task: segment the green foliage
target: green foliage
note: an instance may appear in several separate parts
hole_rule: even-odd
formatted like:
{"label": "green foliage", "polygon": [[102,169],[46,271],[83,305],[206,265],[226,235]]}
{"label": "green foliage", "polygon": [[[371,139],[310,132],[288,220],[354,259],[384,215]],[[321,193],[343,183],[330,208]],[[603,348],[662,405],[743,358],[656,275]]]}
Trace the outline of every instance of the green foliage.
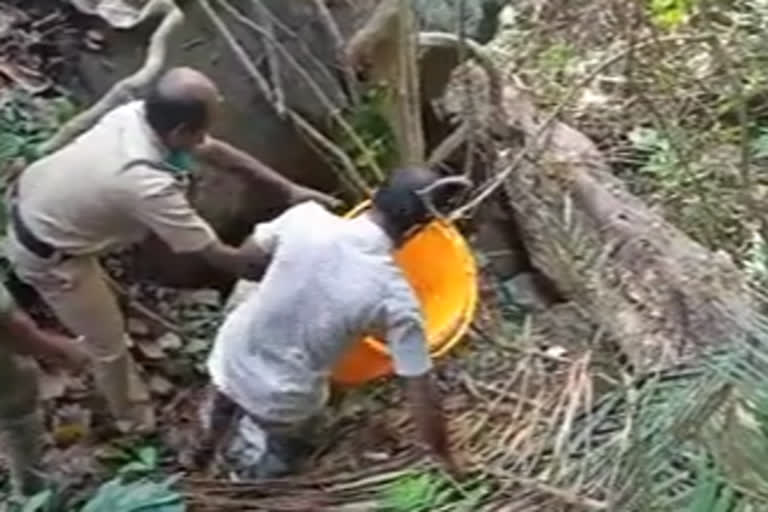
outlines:
{"label": "green foliage", "polygon": [[575,53],[573,48],[567,44],[559,42],[550,46],[539,54],[539,63],[543,68],[558,72],[563,70],[575,56]]}
{"label": "green foliage", "polygon": [[667,29],[674,29],[683,23],[691,11],[696,0],[649,0],[649,8],[652,20],[657,26]]}
{"label": "green foliage", "polygon": [[738,494],[733,487],[726,484],[721,473],[718,469],[711,467],[711,461],[706,457],[699,457],[695,486],[690,497],[689,505],[685,508],[685,512],[735,512],[744,508],[739,505]]}
{"label": "green foliage", "polygon": [[44,99],[33,97],[19,91],[13,91],[6,94],[5,98],[0,98],[0,166],[10,161],[20,158],[26,161],[30,161],[40,157],[39,145],[54,135],[59,126],[74,115],[76,110],[72,102],[63,96],[53,99]]}
{"label": "green foliage", "polygon": [[369,152],[362,152],[349,135],[340,129],[336,138],[341,148],[347,153],[369,183],[375,182],[371,159],[383,170],[388,169],[395,165],[398,160],[398,150],[393,129],[385,116],[385,112],[389,101],[389,91],[384,87],[372,87],[367,89],[361,99],[361,104],[346,114],[345,119],[360,138]]}
{"label": "green foliage", "polygon": [[681,185],[681,181],[685,179],[685,164],[678,152],[674,149],[670,137],[663,135],[657,130],[649,128],[639,128],[629,133],[629,138],[635,148],[649,154],[646,162],[640,167],[640,171],[652,175],[664,188],[675,188]]}
{"label": "green foliage", "polygon": [[31,497],[25,502],[19,512],[44,512],[48,510],[53,498],[53,490],[47,489],[38,493]]}
{"label": "green foliage", "polygon": [[179,477],[170,477],[156,483],[150,475],[158,474],[158,453],[154,447],[144,446],[124,454],[125,464],[117,469],[115,477],[100,486],[83,506],[70,503],[67,507],[61,502],[66,501],[62,495],[54,489],[47,489],[25,500],[14,512],[58,512],[62,511],[81,512],[182,512],[186,510],[181,494],[171,489]]}
{"label": "green foliage", "polygon": [[177,480],[173,477],[159,483],[154,482],[147,479],[143,479],[129,483],[125,482],[122,477],[116,477],[101,486],[80,512],[184,512],[186,508],[181,495],[177,492],[170,488]]}
{"label": "green foliage", "polygon": [[755,283],[762,284],[768,283],[768,246],[758,230],[753,230],[752,236],[746,253],[744,266],[747,274]]}
{"label": "green foliage", "polygon": [[427,512],[449,506],[452,511],[473,511],[483,498],[489,495],[491,490],[489,485],[482,483],[460,487],[444,476],[438,473],[426,471],[422,472],[413,472],[397,480],[381,494],[379,510],[383,512]]}
{"label": "green foliage", "polygon": [[665,218],[682,229],[695,240],[712,249],[725,249],[734,255],[741,256],[749,235],[749,228],[745,220],[747,213],[738,170],[740,155],[737,134],[726,128],[704,132],[693,133],[681,127],[675,127],[666,132],[651,128],[634,128],[627,136],[642,160],[636,172],[626,178],[631,191],[652,202],[663,206]]}
{"label": "green foliage", "polygon": [[118,473],[121,475],[144,475],[156,472],[158,469],[158,452],[156,448],[152,446],[144,446],[132,450],[125,455],[131,459],[125,465],[121,467]]}
{"label": "green foliage", "polygon": [[753,158],[758,159],[763,159],[768,157],[768,127],[760,126],[757,131],[757,136],[752,140],[751,145],[751,149],[753,154]]}

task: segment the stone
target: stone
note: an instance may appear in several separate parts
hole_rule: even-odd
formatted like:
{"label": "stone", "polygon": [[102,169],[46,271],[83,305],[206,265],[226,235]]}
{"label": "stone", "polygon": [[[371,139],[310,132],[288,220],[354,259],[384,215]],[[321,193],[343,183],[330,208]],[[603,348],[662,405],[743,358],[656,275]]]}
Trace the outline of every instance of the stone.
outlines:
{"label": "stone", "polygon": [[505,3],[500,0],[414,0],[412,4],[416,12],[421,29],[425,31],[439,31],[457,33],[457,20],[459,3],[463,1],[465,5],[465,12],[463,22],[465,26],[465,35],[483,44],[491,40],[495,34],[498,24],[498,16]]}
{"label": "stone", "polygon": [[151,375],[149,382],[149,386],[152,393],[162,397],[169,396],[172,392],[174,388],[173,384],[165,378],[159,375]]}
{"label": "stone", "polygon": [[163,335],[154,342],[165,350],[175,351],[181,349],[183,345],[181,338],[177,334],[170,332]]}
{"label": "stone", "polygon": [[163,349],[156,342],[152,341],[142,340],[135,342],[141,354],[148,359],[153,360],[159,360],[165,358],[165,353]]}
{"label": "stone", "polygon": [[137,318],[130,317],[127,321],[127,329],[129,334],[133,336],[144,337],[148,336],[150,333],[150,329],[148,325],[144,321]]}

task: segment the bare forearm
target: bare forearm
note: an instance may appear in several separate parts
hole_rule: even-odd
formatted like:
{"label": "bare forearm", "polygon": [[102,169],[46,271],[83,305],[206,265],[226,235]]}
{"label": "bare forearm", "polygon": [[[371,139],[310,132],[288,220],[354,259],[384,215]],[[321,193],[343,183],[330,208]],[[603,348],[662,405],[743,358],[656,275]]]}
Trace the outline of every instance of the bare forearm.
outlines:
{"label": "bare forearm", "polygon": [[218,269],[233,274],[238,277],[253,280],[257,280],[261,278],[269,262],[269,256],[247,240],[243,245],[238,248],[232,247],[219,242],[213,244],[202,251],[202,256],[209,264]]}
{"label": "bare forearm", "polygon": [[274,192],[284,196],[287,201],[290,197],[295,184],[255,158],[225,142],[210,137],[205,143],[196,149],[197,156],[206,162],[218,168],[243,174],[260,185],[270,187]]}
{"label": "bare forearm", "polygon": [[67,356],[67,344],[72,341],[60,335],[40,331],[30,317],[20,310],[16,310],[3,320],[2,327],[4,334],[2,343],[16,353],[35,357],[52,358],[58,359]]}
{"label": "bare forearm", "polygon": [[433,386],[429,374],[419,377],[408,378],[406,386],[409,402],[416,427],[423,442],[438,456],[445,459],[450,459],[450,452],[449,443],[440,401],[436,391]]}

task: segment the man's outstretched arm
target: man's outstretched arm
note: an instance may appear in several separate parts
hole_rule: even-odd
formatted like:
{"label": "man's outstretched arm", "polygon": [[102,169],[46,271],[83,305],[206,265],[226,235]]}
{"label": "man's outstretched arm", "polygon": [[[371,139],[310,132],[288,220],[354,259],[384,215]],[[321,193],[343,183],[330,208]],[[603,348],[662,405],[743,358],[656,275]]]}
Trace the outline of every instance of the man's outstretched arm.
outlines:
{"label": "man's outstretched arm", "polygon": [[423,318],[415,296],[408,283],[402,276],[397,276],[391,284],[391,296],[383,303],[386,316],[387,338],[396,373],[404,379],[409,407],[420,439],[437,459],[450,471],[454,470],[447,431],[439,396],[432,382],[432,365],[425,335]]}
{"label": "man's outstretched arm", "polygon": [[444,464],[449,471],[453,471],[454,467],[445,422],[439,397],[432,383],[431,372],[418,377],[405,377],[406,387],[406,392],[413,420],[421,439],[440,462]]}
{"label": "man's outstretched arm", "polygon": [[1,343],[13,352],[38,358],[50,358],[70,368],[77,370],[84,368],[88,361],[88,357],[82,347],[82,343],[77,340],[51,332],[41,330],[25,312],[12,305],[0,318]]}
{"label": "man's outstretched arm", "polygon": [[257,159],[225,142],[208,136],[205,142],[196,148],[195,153],[198,158],[215,167],[240,174],[260,185],[271,188],[275,194],[279,194],[289,205],[309,200],[314,200],[328,207],[334,207],[340,205],[338,200],[326,194],[297,184],[284,177]]}

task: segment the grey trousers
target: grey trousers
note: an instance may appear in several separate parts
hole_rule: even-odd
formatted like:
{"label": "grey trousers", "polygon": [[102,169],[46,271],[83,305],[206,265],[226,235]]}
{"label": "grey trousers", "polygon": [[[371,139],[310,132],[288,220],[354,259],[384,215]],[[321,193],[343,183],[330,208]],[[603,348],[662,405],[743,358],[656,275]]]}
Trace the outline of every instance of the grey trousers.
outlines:
{"label": "grey trousers", "polygon": [[200,412],[203,428],[208,430],[215,424],[225,427],[228,432],[225,442],[219,446],[220,454],[227,466],[241,478],[248,479],[267,479],[288,475],[298,470],[301,463],[311,455],[324,428],[327,419],[323,413],[296,424],[278,424],[262,421],[247,414],[236,404],[211,386],[201,406]]}
{"label": "grey trousers", "polygon": [[45,481],[44,474],[41,468],[44,429],[38,401],[39,395],[36,365],[32,359],[14,354],[0,346],[0,434],[2,438],[4,451],[8,456],[13,487],[15,493],[26,495],[33,494],[41,489]]}

